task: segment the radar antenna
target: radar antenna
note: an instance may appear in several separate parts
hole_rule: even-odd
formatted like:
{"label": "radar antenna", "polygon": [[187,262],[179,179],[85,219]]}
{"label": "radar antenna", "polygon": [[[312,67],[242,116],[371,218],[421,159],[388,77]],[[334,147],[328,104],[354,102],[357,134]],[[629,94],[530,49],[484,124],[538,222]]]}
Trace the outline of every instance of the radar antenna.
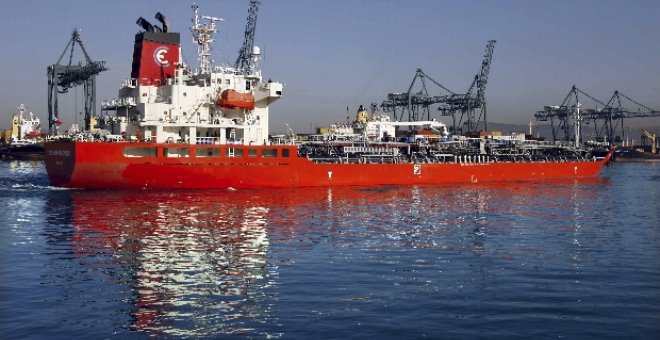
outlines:
{"label": "radar antenna", "polygon": [[[194,16],[192,20],[193,24],[190,28],[193,36],[193,42],[198,45],[198,56],[200,71],[203,73],[210,73],[212,68],[211,51],[212,50],[211,45],[215,40],[212,36],[217,33],[216,22],[225,20],[221,18],[208,16],[199,16],[199,6],[193,3],[192,7],[194,14]],[[201,23],[199,19],[207,20],[207,23]]]}

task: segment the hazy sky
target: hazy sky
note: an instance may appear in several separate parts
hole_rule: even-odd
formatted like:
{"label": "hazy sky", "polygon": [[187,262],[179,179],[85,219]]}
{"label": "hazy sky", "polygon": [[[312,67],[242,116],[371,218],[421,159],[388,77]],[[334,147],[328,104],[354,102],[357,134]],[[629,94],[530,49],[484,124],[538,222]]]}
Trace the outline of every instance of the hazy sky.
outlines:
{"label": "hazy sky", "polygon": [[[490,122],[526,124],[545,105],[559,105],[573,85],[606,102],[617,89],[651,108],[660,109],[660,0],[617,1],[597,0],[568,1],[386,0],[341,0],[323,1],[263,0],[259,11],[255,44],[261,47],[265,57],[262,66],[264,76],[285,83],[284,98],[271,106],[271,131],[282,131],[285,122],[301,132],[309,132],[310,127],[344,120],[347,105],[353,115],[359,104],[380,103],[389,93],[406,91],[418,67],[454,92],[465,92],[480,67],[487,40],[497,39],[486,95]],[[22,102],[45,121],[47,114],[47,66],[55,63],[63,51],[74,27],[79,28],[85,45],[92,59],[105,61],[110,70],[97,76],[97,101],[116,98],[120,82],[130,76],[134,35],[141,29],[135,22],[140,15],[155,24],[154,14],[159,10],[170,19],[171,31],[182,32],[184,58],[189,64],[197,66],[196,51],[190,40],[191,1],[72,1],[5,0],[0,3],[1,59],[0,111],[7,116],[0,121],[0,128],[10,125],[9,117]],[[248,0],[199,0],[200,14],[224,18],[213,52],[214,62],[233,64],[242,43],[248,5]],[[60,96],[60,111],[66,127],[75,120],[74,112],[83,110],[81,88]],[[631,121],[635,125],[658,125],[659,118]],[[81,61],[83,55],[76,49],[73,62]],[[429,85],[432,94],[441,93],[438,88]],[[68,52],[61,63],[68,63]]]}

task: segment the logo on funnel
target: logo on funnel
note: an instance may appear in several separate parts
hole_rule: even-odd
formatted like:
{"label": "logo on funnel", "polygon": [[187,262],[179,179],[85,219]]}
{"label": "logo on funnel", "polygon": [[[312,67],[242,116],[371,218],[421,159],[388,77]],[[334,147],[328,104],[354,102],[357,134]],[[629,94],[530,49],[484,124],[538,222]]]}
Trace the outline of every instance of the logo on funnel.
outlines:
{"label": "logo on funnel", "polygon": [[170,65],[170,62],[166,59],[166,55],[169,50],[169,48],[165,46],[160,46],[154,50],[153,57],[155,62],[159,65],[163,67],[166,67]]}

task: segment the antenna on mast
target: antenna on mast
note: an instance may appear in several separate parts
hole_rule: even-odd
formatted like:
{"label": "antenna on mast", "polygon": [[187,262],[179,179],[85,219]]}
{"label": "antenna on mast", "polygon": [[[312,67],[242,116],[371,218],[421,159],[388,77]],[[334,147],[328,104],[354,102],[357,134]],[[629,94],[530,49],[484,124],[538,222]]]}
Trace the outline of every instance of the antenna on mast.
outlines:
{"label": "antenna on mast", "polygon": [[[193,3],[192,7],[194,14],[194,16],[192,20],[193,24],[190,28],[193,36],[193,42],[198,45],[198,55],[199,65],[201,73],[211,73],[212,61],[210,58],[212,49],[211,45],[215,40],[212,36],[217,33],[216,22],[225,20],[222,18],[207,16],[199,16],[199,6]],[[199,19],[207,20],[207,23],[201,23]]]}

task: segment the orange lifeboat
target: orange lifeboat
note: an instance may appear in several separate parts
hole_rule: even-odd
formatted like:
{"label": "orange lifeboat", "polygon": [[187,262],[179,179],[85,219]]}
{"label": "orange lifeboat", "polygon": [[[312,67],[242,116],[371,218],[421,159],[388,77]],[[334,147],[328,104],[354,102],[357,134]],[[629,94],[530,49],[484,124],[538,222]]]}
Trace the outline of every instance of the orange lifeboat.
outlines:
{"label": "orange lifeboat", "polygon": [[26,133],[25,132],[25,137],[31,139],[39,138],[42,137],[42,133],[39,131],[30,131]]}
{"label": "orange lifeboat", "polygon": [[255,103],[254,96],[249,93],[240,93],[232,89],[227,89],[222,92],[220,96],[216,100],[216,105],[223,108],[232,109],[238,108],[251,110],[255,108]]}

